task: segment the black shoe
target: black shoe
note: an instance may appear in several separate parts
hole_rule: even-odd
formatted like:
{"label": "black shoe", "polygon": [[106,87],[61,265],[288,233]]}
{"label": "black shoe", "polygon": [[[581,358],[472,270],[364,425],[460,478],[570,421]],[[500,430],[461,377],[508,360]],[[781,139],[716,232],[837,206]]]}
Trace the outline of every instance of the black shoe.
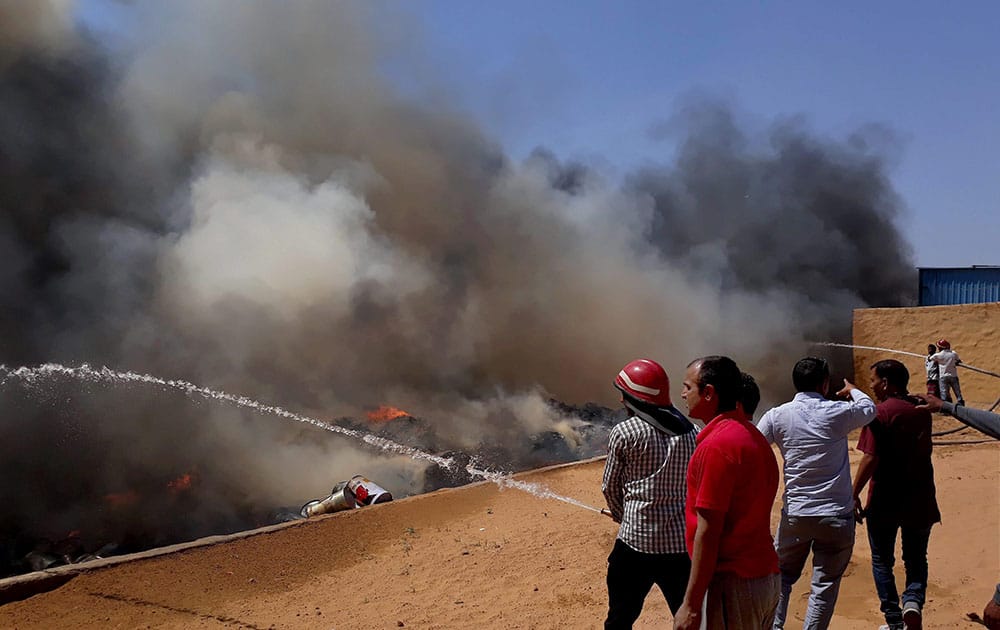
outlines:
{"label": "black shoe", "polygon": [[904,603],[903,608],[903,616],[904,626],[906,630],[922,630],[922,619],[920,606],[914,601]]}

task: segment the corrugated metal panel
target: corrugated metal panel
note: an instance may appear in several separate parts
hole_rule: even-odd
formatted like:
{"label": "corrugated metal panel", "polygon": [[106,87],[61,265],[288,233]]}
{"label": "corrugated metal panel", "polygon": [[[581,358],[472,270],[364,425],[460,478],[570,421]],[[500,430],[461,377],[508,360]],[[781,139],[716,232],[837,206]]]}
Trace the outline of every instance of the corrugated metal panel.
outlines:
{"label": "corrugated metal panel", "polygon": [[974,303],[1000,302],[1000,267],[974,267],[970,268],[919,268],[919,304],[923,306],[969,304]]}

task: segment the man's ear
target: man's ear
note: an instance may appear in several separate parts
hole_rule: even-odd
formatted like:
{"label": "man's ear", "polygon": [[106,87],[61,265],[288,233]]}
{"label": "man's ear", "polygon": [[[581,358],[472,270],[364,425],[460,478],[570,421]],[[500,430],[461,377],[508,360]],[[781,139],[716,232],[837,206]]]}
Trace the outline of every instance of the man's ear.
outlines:
{"label": "man's ear", "polygon": [[713,384],[705,384],[703,390],[702,397],[706,400],[712,400],[715,396],[716,392]]}

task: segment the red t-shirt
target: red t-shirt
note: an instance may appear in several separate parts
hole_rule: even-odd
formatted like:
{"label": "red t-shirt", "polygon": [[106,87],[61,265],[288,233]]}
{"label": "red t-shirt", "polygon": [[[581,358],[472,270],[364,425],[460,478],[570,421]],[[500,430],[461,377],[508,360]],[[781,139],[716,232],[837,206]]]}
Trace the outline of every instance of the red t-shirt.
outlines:
{"label": "red t-shirt", "polygon": [[862,430],[857,446],[861,452],[879,457],[869,488],[869,498],[866,511],[869,519],[916,527],[926,527],[942,520],[937,504],[932,461],[932,419],[929,411],[916,408],[917,400],[910,398],[893,398],[887,399],[876,406],[876,419]]}
{"label": "red t-shirt", "polygon": [[726,516],[720,541],[716,572],[730,572],[747,579],[778,573],[778,561],[770,528],[770,517],[778,486],[778,466],[773,451],[761,433],[750,423],[733,412],[727,412],[713,419],[697,437],[697,446],[688,466],[686,510],[686,533],[688,552],[693,553],[698,508],[725,512]]}

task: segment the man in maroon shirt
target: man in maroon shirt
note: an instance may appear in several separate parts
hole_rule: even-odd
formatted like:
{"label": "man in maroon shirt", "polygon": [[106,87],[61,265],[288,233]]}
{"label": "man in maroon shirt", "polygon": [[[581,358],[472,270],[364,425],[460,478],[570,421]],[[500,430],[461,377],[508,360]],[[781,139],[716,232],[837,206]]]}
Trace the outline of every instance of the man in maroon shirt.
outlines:
{"label": "man in maroon shirt", "polygon": [[[870,376],[871,389],[879,403],[876,407],[876,420],[862,430],[857,448],[864,453],[854,483],[854,495],[858,519],[867,518],[867,528],[872,557],[873,576],[886,624],[882,628],[888,630],[919,630],[922,626],[922,609],[925,599],[928,577],[927,548],[932,525],[940,521],[940,514],[936,500],[931,453],[932,420],[929,410],[916,408],[923,402],[909,396],[907,390],[909,375],[907,368],[897,360],[882,360],[872,366]],[[902,609],[893,573],[896,532],[901,532],[906,584],[902,597]],[[867,505],[862,507],[861,492],[871,480]]]}
{"label": "man in maroon shirt", "polygon": [[778,487],[778,465],[772,450],[762,435],[738,406],[743,380],[738,366],[729,357],[709,356],[694,361],[688,367],[683,386],[683,393],[690,416],[708,423],[697,438],[697,446],[688,467],[686,513],[686,535],[692,566],[684,601],[675,618],[675,629],[690,630],[704,627],[711,629],[771,628],[780,588],[778,561],[770,528],[770,515]]}

